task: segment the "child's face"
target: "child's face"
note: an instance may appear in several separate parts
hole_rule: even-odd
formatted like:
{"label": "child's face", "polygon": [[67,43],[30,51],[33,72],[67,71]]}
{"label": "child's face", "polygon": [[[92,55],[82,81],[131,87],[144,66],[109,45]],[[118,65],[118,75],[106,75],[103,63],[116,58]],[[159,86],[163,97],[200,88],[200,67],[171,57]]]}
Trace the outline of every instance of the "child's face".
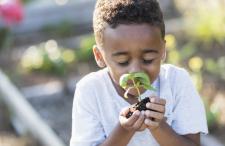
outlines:
{"label": "child's face", "polygon": [[165,51],[165,42],[162,38],[160,29],[158,27],[152,26],[145,24],[134,24],[132,25],[120,25],[113,29],[109,27],[106,28],[104,32],[104,39],[103,44],[101,49],[94,49],[94,52],[97,63],[102,62],[108,67],[111,77],[114,82],[116,86],[119,86],[119,80],[121,75],[125,73],[138,72],[143,72],[147,73],[152,83],[155,80],[159,74],[161,61],[164,55]]}

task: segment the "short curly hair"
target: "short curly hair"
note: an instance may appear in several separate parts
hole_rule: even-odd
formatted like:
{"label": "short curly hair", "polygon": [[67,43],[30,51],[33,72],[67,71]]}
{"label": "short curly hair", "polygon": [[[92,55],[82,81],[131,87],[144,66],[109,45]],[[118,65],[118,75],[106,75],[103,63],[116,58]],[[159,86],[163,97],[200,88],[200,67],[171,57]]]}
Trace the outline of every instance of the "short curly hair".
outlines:
{"label": "short curly hair", "polygon": [[165,26],[161,9],[157,0],[97,0],[94,12],[93,19],[93,26],[96,42],[97,44],[102,45],[103,41],[103,34],[106,27],[108,26],[112,28],[116,28],[119,24],[139,24],[146,23],[156,27],[160,28],[162,38],[164,38],[165,34]]}

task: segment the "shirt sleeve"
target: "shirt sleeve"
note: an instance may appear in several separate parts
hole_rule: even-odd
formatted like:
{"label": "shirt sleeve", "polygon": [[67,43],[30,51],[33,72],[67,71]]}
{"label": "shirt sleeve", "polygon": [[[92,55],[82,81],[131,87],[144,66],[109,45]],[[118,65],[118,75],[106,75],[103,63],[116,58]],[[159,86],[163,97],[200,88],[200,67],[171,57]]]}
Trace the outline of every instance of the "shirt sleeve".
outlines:
{"label": "shirt sleeve", "polygon": [[104,131],[100,122],[96,103],[95,96],[94,92],[88,84],[84,84],[82,85],[78,84],[75,92],[73,104],[72,119],[72,134],[70,142],[70,146],[96,146],[103,142],[105,138],[105,136]]}
{"label": "shirt sleeve", "polygon": [[206,116],[204,105],[201,99],[192,82],[190,76],[187,71],[183,70],[181,70],[176,73],[176,78],[175,87],[177,92],[175,94],[175,105],[173,109],[173,116],[172,127],[178,134],[182,135],[189,134],[202,133],[207,134],[208,130]]}

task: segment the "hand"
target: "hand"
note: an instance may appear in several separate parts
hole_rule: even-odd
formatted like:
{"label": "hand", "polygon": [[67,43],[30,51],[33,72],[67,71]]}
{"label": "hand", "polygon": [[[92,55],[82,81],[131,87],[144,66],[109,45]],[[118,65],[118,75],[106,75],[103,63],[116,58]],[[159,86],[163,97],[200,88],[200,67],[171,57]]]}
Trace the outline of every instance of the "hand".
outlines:
{"label": "hand", "polygon": [[145,116],[146,118],[144,122],[149,129],[152,130],[157,129],[160,125],[160,124],[164,119],[165,109],[166,101],[165,99],[161,99],[156,97],[151,97],[150,100],[151,101],[147,103],[146,106],[148,109],[152,109],[150,110],[146,110],[145,112]]}
{"label": "hand", "polygon": [[126,116],[129,111],[129,107],[124,108],[121,112],[119,117],[119,121],[121,125],[125,130],[130,131],[143,131],[146,127],[146,125],[144,123],[145,118],[144,113],[144,111],[140,112],[139,110],[134,111],[134,112],[131,117],[127,119]]}

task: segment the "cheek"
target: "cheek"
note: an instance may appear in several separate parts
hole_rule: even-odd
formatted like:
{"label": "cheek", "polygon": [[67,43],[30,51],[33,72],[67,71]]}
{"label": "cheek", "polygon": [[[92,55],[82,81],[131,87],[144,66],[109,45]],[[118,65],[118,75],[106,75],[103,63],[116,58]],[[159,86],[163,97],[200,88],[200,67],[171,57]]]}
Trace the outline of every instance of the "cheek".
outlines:
{"label": "cheek", "polygon": [[110,73],[110,74],[113,80],[116,84],[119,84],[120,75],[121,77],[125,72],[126,74],[126,71],[117,67],[113,66],[109,67],[108,66]]}
{"label": "cheek", "polygon": [[160,70],[161,61],[157,62],[155,62],[155,63],[147,67],[146,66],[146,71],[150,77],[151,83],[154,81],[156,81],[154,80],[158,77]]}

